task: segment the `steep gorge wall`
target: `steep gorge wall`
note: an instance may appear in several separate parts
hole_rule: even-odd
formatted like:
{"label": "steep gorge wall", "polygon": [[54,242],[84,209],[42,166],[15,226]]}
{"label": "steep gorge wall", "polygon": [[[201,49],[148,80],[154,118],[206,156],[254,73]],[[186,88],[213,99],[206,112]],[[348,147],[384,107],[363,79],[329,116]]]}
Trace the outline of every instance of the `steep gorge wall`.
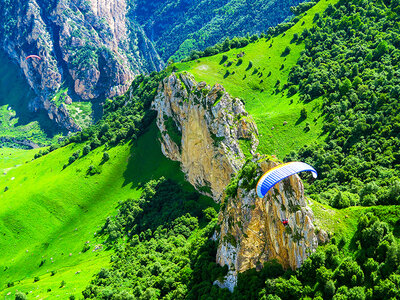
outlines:
{"label": "steep gorge wall", "polygon": [[[223,282],[215,282],[218,286],[228,288],[232,291],[237,281],[237,274],[252,268],[260,269],[266,261],[276,259],[285,268],[297,269],[316,248],[318,244],[313,223],[313,214],[306,202],[303,185],[297,174],[280,182],[262,199],[258,198],[254,186],[249,189],[246,176],[239,178],[235,195],[226,198],[224,191],[226,187],[237,173],[242,174],[248,163],[254,166],[253,181],[267,171],[278,164],[255,153],[258,143],[257,127],[246,111],[240,99],[233,99],[219,83],[211,88],[203,82],[197,83],[190,74],[173,74],[161,82],[152,107],[158,112],[157,123],[161,133],[161,145],[164,155],[173,160],[181,161],[181,167],[187,178],[199,191],[213,197],[215,201],[221,202],[221,210],[219,216],[220,231],[215,234],[219,244],[216,260],[221,266],[228,265],[229,273]],[[246,162],[245,156],[240,146],[240,138],[251,141],[252,162]],[[289,223],[286,227],[282,223],[282,219],[288,219]]]}
{"label": "steep gorge wall", "polygon": [[[2,19],[0,23],[3,27],[0,31],[2,35],[0,39],[3,47],[13,60],[19,64],[29,84],[39,97],[29,105],[34,110],[46,108],[50,118],[55,120],[62,126],[72,131],[80,129],[69,116],[66,108],[56,104],[52,99],[62,86],[69,87],[68,96],[68,102],[79,100],[94,101],[100,97],[110,97],[123,94],[128,88],[135,75],[154,70],[160,70],[164,64],[141,28],[127,19],[128,8],[125,0],[92,0],[88,1],[80,0],[63,0],[53,1],[29,0],[25,1],[17,0],[10,9],[0,3]],[[42,60],[24,58],[31,54],[38,54]]]}

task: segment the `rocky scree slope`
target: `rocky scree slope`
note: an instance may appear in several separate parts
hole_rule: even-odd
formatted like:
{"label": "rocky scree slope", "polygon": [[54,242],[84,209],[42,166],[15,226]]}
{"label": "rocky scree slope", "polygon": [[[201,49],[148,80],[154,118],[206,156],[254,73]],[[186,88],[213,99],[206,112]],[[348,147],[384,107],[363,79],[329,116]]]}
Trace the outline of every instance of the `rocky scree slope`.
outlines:
{"label": "rocky scree slope", "polygon": [[[222,204],[219,216],[220,230],[216,233],[219,243],[216,260],[222,266],[227,265],[230,271],[223,282],[215,282],[219,286],[228,288],[232,291],[237,281],[237,274],[252,268],[261,268],[264,262],[275,259],[286,268],[297,269],[316,248],[318,243],[313,224],[314,215],[305,200],[303,184],[297,175],[281,181],[263,200],[257,197],[255,187],[258,178],[265,172],[277,165],[274,161],[255,153],[258,143],[257,126],[245,110],[243,103],[237,98],[232,98],[221,85],[217,84],[211,88],[204,82],[197,83],[190,74],[173,74],[163,80],[159,87],[152,107],[158,112],[157,125],[161,133],[160,139],[164,155],[173,160],[181,161],[181,168],[191,183],[201,192],[209,195]],[[247,139],[251,146],[249,150],[253,155],[253,159],[247,161],[239,143],[239,139]],[[288,218],[289,224],[285,227],[280,220]],[[231,190],[227,196],[227,189]]]}

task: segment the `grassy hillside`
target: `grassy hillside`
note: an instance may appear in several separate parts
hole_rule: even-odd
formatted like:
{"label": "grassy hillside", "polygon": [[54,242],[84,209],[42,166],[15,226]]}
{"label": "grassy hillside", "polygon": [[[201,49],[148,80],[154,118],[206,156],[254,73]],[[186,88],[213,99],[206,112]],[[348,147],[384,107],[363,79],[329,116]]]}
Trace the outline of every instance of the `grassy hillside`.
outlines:
{"label": "grassy hillside", "polygon": [[[0,245],[0,265],[1,269],[0,284],[1,295],[6,295],[11,292],[10,299],[16,290],[31,292],[30,297],[51,298],[79,293],[88,283],[92,275],[108,264],[111,252],[104,250],[92,251],[104,241],[94,235],[106,218],[114,212],[119,201],[139,197],[141,193],[139,186],[149,180],[164,176],[179,182],[183,182],[183,176],[180,172],[178,164],[167,160],[162,154],[156,136],[156,128],[153,124],[134,146],[127,143],[107,150],[110,156],[110,160],[102,164],[103,147],[97,148],[67,167],[63,171],[63,166],[70,155],[83,145],[72,144],[33,161],[29,161],[37,150],[28,151],[1,149],[0,164],[2,168],[10,168],[5,175],[0,175]],[[90,165],[98,166],[102,173],[91,176],[86,174]],[[87,240],[90,250],[82,252]],[[6,288],[7,283],[14,283],[14,287]],[[60,288],[62,280],[66,282],[65,287]],[[41,280],[34,282],[36,275]],[[56,271],[55,275],[51,277],[51,271]],[[186,189],[192,189],[186,184]]]}
{"label": "grassy hillside", "polygon": [[[323,12],[329,4],[335,4],[338,0],[321,0],[312,8],[291,28],[284,33],[270,39],[261,39],[241,49],[233,49],[227,52],[193,61],[175,64],[179,72],[186,71],[194,75],[197,81],[205,81],[211,85],[218,83],[223,85],[228,92],[234,96],[244,99],[248,112],[255,118],[260,134],[260,144],[258,150],[263,153],[274,154],[282,158],[292,150],[321,139],[323,119],[319,117],[321,113],[321,103],[320,99],[307,103],[300,102],[297,94],[292,97],[277,91],[277,88],[281,89],[287,83],[290,70],[296,63],[305,47],[303,42],[293,41],[294,34],[300,36],[304,29],[312,28],[314,15]],[[307,119],[301,118],[300,112],[304,108],[307,112]],[[284,51],[288,45],[291,52],[285,56]],[[241,62],[237,55],[244,52]],[[305,129],[308,122],[310,129]]]}

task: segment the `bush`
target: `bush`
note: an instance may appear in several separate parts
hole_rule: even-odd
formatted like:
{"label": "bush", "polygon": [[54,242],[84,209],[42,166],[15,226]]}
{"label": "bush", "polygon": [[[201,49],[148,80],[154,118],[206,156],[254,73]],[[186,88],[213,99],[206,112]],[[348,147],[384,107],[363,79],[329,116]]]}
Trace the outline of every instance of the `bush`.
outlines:
{"label": "bush", "polygon": [[217,213],[213,207],[209,207],[204,210],[203,211],[204,218],[208,221],[210,221],[215,218],[217,217]]}
{"label": "bush", "polygon": [[301,112],[300,113],[300,118],[302,119],[306,119],[307,117],[307,112],[306,108],[302,108]]}
{"label": "bush", "polygon": [[326,282],[324,289],[324,293],[326,296],[326,297],[330,298],[335,294],[335,290],[336,290],[334,282],[331,280],[330,280]]}
{"label": "bush", "polygon": [[27,297],[24,293],[17,291],[19,292],[16,292],[15,296],[15,300],[26,300],[27,298]]}
{"label": "bush", "polygon": [[296,94],[298,92],[298,88],[297,87],[293,85],[293,86],[290,87],[288,91],[288,96],[292,96]]}
{"label": "bush", "polygon": [[106,152],[103,153],[102,161],[106,162],[107,161],[111,158],[110,157],[108,153]]}
{"label": "bush", "polygon": [[220,64],[223,64],[228,58],[229,57],[225,54],[224,54],[221,59]]}
{"label": "bush", "polygon": [[286,56],[290,53],[291,49],[289,46],[286,46],[286,47],[283,52],[281,56]]}
{"label": "bush", "polygon": [[86,243],[85,243],[82,250],[83,253],[87,252],[90,248],[90,245]]}
{"label": "bush", "polygon": [[68,160],[68,163],[71,164],[76,160],[75,156],[70,156]]}
{"label": "bush", "polygon": [[85,145],[85,146],[82,151],[82,156],[83,156],[87,155],[90,151],[91,149],[90,145]]}
{"label": "bush", "polygon": [[88,169],[86,174],[92,176],[96,174],[100,174],[101,173],[101,169],[100,168],[96,166],[90,165],[88,168]]}

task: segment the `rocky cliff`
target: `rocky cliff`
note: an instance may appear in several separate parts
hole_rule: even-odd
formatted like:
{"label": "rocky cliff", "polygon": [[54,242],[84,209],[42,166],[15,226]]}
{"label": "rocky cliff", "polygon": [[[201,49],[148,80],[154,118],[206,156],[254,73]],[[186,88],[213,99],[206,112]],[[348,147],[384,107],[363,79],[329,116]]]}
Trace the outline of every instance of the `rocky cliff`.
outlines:
{"label": "rocky cliff", "polygon": [[239,140],[249,140],[252,148],[248,150],[254,152],[258,144],[256,126],[252,119],[245,110],[243,104],[240,99],[231,97],[220,84],[211,87],[203,82],[197,83],[192,76],[182,74],[178,76],[173,74],[163,80],[159,87],[158,92],[153,103],[153,109],[158,111],[157,124],[161,133],[162,152],[169,158],[181,162],[182,169],[188,179],[200,192],[212,196],[216,201],[220,201],[224,190],[231,178],[242,166],[245,160],[245,155],[239,144]]}
{"label": "rocky cliff", "polygon": [[[266,261],[275,259],[285,268],[297,269],[303,262],[316,248],[318,243],[313,222],[314,217],[312,211],[307,205],[302,182],[296,174],[280,182],[262,199],[258,198],[255,189],[256,180],[265,172],[277,165],[274,161],[260,157],[253,159],[243,170],[250,169],[251,178],[246,178],[249,174],[243,175],[245,170],[237,177],[231,195],[225,198],[219,217],[219,223],[221,227],[219,235],[219,244],[217,254],[217,262],[222,266],[227,265],[230,270],[224,282],[216,282],[219,286],[228,288],[232,290],[236,283],[238,273],[254,268],[260,269]],[[282,219],[288,219],[288,225],[283,225]],[[248,184],[249,180],[253,180],[252,184]]]}
{"label": "rocky cliff", "polygon": [[[203,82],[197,83],[190,74],[173,74],[162,81],[152,107],[158,112],[157,123],[161,133],[161,145],[163,153],[172,160],[180,161],[182,169],[191,183],[201,192],[212,196],[214,200],[221,203],[219,218],[220,229],[216,234],[219,243],[216,261],[222,266],[227,265],[230,271],[224,281],[214,283],[233,290],[237,280],[237,274],[252,268],[261,268],[266,261],[276,259],[285,268],[296,269],[314,251],[318,244],[313,223],[313,213],[307,205],[304,195],[303,185],[297,174],[282,181],[263,199],[257,197],[255,187],[259,176],[278,164],[274,160],[261,157],[255,153],[258,143],[256,125],[246,111],[240,99],[232,98],[219,83],[212,87]],[[241,138],[249,141],[252,160],[246,159],[240,144]],[[288,225],[282,225],[282,219],[288,219]]]}
{"label": "rocky cliff", "polygon": [[[126,91],[135,75],[142,73],[160,69],[163,64],[151,43],[146,37],[142,29],[133,22],[127,20],[128,7],[125,0],[88,0],[51,0],[47,1],[33,0],[16,0],[12,4],[4,2],[0,4],[1,26],[0,31],[1,35],[0,40],[4,49],[21,67],[30,85],[39,97],[38,101],[34,101],[29,105],[33,109],[44,108],[49,112],[49,116],[63,126],[71,130],[79,130],[79,128],[68,115],[68,111],[52,100],[61,87],[68,87],[68,102],[85,100],[94,101],[100,97],[110,97],[122,94]],[[24,59],[31,54],[38,54],[42,59]]]}

